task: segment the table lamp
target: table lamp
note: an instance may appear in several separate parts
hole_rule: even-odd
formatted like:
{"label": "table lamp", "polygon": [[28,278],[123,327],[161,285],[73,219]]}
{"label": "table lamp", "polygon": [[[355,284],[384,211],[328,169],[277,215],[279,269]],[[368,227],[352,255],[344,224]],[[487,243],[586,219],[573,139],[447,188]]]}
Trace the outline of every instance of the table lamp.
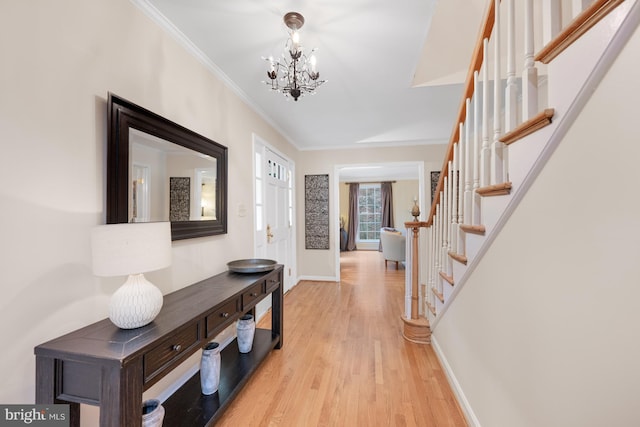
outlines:
{"label": "table lamp", "polygon": [[128,275],[128,279],[111,297],[109,309],[109,318],[118,327],[124,329],[132,329],[144,326],[153,321],[162,308],[163,296],[160,290],[145,278],[143,273],[168,267],[172,262],[170,222],[150,222],[148,223],[128,223],[101,225],[94,228],[91,235],[93,268],[93,273],[98,276],[107,277]]}

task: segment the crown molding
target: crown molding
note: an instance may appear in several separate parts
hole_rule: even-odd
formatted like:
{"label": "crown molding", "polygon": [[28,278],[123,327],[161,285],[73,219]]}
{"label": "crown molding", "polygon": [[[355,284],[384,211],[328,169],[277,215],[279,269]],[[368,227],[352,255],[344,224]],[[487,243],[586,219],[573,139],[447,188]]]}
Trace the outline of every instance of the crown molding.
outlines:
{"label": "crown molding", "polygon": [[278,124],[273,121],[264,111],[252,101],[242,89],[238,86],[201,50],[182,32],[154,6],[147,0],[129,0],[162,29],[168,33],[172,38],[188,52],[192,55],[216,77],[245,103],[249,107],[286,139],[290,144],[298,150],[302,150]]}

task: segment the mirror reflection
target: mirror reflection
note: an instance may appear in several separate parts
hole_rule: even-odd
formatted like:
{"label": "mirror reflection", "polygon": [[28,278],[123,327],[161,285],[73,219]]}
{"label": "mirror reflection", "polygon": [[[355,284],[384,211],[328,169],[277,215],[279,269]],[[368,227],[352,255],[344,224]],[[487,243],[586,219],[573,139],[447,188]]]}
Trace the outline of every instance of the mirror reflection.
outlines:
{"label": "mirror reflection", "polygon": [[170,221],[174,222],[185,221],[216,220],[218,216],[216,210],[217,167],[216,159],[210,156],[167,141],[130,127],[129,132],[130,151],[129,162],[129,176],[131,180],[129,188],[128,207],[130,222]]}

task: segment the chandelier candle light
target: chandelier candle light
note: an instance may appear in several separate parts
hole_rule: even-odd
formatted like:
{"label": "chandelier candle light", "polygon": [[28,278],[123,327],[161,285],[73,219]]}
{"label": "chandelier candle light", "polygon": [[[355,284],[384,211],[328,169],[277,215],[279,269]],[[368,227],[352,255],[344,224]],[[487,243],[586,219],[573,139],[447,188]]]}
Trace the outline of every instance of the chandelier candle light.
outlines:
{"label": "chandelier candle light", "polygon": [[269,68],[267,74],[270,80],[265,84],[270,85],[271,89],[282,93],[287,97],[292,97],[296,102],[300,96],[304,96],[305,93],[314,94],[317,87],[323,84],[326,81],[318,79],[320,75],[317,69],[316,58],[313,54],[316,49],[312,49],[308,56],[304,53],[304,49],[300,43],[298,30],[302,27],[305,21],[303,16],[299,13],[295,12],[288,12],[283,18],[286,26],[290,29],[290,36],[285,45],[285,51],[282,55],[281,61],[271,57],[263,59],[269,62]]}

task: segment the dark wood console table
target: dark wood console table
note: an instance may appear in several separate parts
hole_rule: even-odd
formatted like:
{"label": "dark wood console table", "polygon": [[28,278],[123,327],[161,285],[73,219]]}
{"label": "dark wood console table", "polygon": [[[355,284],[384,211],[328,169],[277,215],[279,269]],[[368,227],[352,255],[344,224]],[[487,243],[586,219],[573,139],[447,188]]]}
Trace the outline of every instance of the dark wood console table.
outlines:
{"label": "dark wood console table", "polygon": [[130,330],[120,329],[106,319],[35,347],[36,363],[36,404],[70,403],[71,427],[80,426],[80,403],[100,406],[100,426],[105,427],[125,427],[141,425],[142,393],[220,333],[244,313],[255,312],[255,305],[270,294],[272,299],[272,330],[257,328],[252,351],[246,354],[240,354],[235,340],[222,351],[222,364],[219,391],[210,396],[201,395],[198,372],[163,403],[166,412],[164,426],[208,426],[216,421],[271,350],[281,348],[283,335],[283,265],[279,265],[271,272],[246,274],[225,272],[166,295],[161,312],[150,325]]}

